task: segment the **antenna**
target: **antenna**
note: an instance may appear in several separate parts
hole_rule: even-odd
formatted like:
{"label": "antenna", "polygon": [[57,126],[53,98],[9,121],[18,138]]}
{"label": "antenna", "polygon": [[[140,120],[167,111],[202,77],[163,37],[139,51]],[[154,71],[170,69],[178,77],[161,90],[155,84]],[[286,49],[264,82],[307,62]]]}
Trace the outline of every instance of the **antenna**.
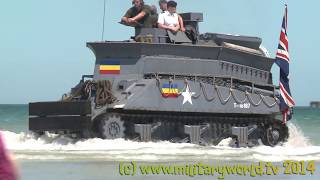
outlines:
{"label": "antenna", "polygon": [[104,0],[104,7],[103,5],[104,9],[103,14],[103,19],[102,32],[101,41],[105,40],[104,39],[104,35],[105,25],[105,21],[106,7],[106,0]]}

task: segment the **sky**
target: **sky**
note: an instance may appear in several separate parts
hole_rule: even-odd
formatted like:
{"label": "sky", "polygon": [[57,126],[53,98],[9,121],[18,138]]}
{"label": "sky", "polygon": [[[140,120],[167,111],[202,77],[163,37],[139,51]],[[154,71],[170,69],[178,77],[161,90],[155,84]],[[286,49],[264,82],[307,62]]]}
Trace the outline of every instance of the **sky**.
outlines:
{"label": "sky", "polygon": [[[19,0],[0,0],[0,104],[26,104],[30,102],[58,100],[65,93],[78,83],[83,74],[93,74],[95,59],[94,55],[86,46],[86,42],[100,41],[102,37],[103,0],[56,0],[52,1],[34,0],[23,1]],[[320,85],[319,80],[320,62],[317,53],[319,49],[320,39],[319,33],[320,24],[316,23],[320,16],[320,0],[299,1],[295,0],[183,0],[178,0],[178,12],[203,12],[205,21],[200,24],[200,33],[210,32],[256,36],[261,37],[264,45],[270,52],[273,58],[279,41],[280,30],[284,11],[284,4],[288,3],[288,27],[289,47],[291,60],[290,69],[290,81],[292,94],[298,106],[308,105],[311,100],[320,100]],[[131,5],[131,0],[106,0],[107,5],[106,12],[104,40],[125,40],[134,34],[134,29],[117,24],[121,17]],[[274,65],[272,70],[275,81],[277,83],[279,69]],[[157,4],[157,0],[145,0],[147,4]]]}

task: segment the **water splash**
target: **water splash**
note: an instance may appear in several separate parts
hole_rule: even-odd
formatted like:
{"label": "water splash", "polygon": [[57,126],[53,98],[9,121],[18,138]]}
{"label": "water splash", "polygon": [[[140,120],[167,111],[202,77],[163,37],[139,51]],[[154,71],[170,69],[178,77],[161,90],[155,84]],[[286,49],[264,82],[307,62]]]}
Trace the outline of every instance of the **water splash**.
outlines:
{"label": "water splash", "polygon": [[287,147],[293,147],[291,148],[298,147],[306,147],[311,146],[311,143],[309,138],[305,136],[301,129],[300,130],[299,126],[290,122],[289,124],[288,122],[289,133],[289,137],[288,141],[283,145]]}
{"label": "water splash", "polygon": [[291,160],[319,160],[320,158],[320,146],[313,146],[311,143],[309,138],[305,136],[297,124],[295,124],[290,122],[288,123],[289,133],[289,137],[287,142],[286,142],[281,146],[271,147],[265,146],[261,146],[253,148],[254,154],[253,153],[254,159],[256,159],[266,161],[276,161],[274,162],[282,161],[290,159]]}
{"label": "water splash", "polygon": [[281,146],[274,147],[260,146],[252,148],[232,148],[228,145],[231,140],[230,138],[224,140],[216,146],[200,146],[186,143],[178,144],[165,141],[157,142],[135,142],[122,139],[110,140],[105,140],[97,138],[82,140],[76,140],[60,135],[46,133],[45,135],[38,137],[31,133],[15,133],[7,131],[3,132],[8,148],[16,153],[16,158],[21,159],[44,160],[79,159],[87,160],[91,159],[107,161],[126,160],[156,161],[185,160],[209,160],[258,161],[271,161],[275,162],[289,159],[296,160],[320,160],[320,146],[313,146],[297,125],[290,123],[288,125],[290,135],[288,141]]}

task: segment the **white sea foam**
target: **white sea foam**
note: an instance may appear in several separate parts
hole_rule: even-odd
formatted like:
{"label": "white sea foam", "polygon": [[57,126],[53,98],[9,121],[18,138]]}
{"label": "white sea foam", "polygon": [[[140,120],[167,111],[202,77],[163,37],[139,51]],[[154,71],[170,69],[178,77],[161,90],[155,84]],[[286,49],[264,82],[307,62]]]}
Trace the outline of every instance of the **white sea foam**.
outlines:
{"label": "white sea foam", "polygon": [[161,161],[180,160],[228,160],[251,161],[271,161],[275,162],[289,159],[294,160],[320,160],[320,146],[313,146],[308,139],[303,134],[299,127],[291,123],[288,123],[290,136],[287,142],[281,146],[274,147],[260,146],[252,148],[233,148],[228,146],[231,139],[225,139],[216,146],[201,146],[184,143],[180,144],[163,141],[161,142],[135,142],[122,139],[110,140],[105,140],[97,138],[76,141],[68,137],[52,134],[48,134],[38,137],[31,133],[15,133],[7,131],[2,133],[5,137],[8,149],[14,151],[17,159],[34,160],[54,160],[69,159],[86,160],[90,159],[95,160],[104,160],[108,161],[121,160]]}

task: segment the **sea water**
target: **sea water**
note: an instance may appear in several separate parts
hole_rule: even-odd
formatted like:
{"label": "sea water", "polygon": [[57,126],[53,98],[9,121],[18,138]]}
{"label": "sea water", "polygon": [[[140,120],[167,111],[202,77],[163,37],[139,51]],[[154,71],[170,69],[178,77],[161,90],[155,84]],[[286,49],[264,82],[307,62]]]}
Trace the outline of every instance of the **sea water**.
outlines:
{"label": "sea water", "polygon": [[[75,140],[65,136],[47,133],[39,137],[28,131],[28,105],[0,105],[0,127],[4,136],[8,148],[14,155],[19,166],[20,173],[22,179],[44,179],[48,180],[53,179],[136,179],[172,179],[191,178],[185,175],[143,175],[138,173],[133,176],[121,175],[121,163],[129,164],[133,162],[142,165],[185,165],[189,166],[199,163],[216,166],[237,165],[246,165],[271,162],[273,165],[281,167],[280,172],[276,175],[258,175],[255,177],[240,175],[226,175],[224,179],[253,179],[257,178],[270,179],[320,179],[320,139],[319,135],[320,125],[320,110],[306,107],[295,108],[293,120],[288,123],[290,136],[287,142],[280,146],[273,147],[261,146],[250,148],[232,148],[228,146],[229,139],[225,139],[216,146],[201,146],[184,143],[180,144],[176,144],[165,141],[159,142],[135,142],[122,139],[110,140],[105,140],[97,138],[82,140]],[[300,170],[298,174],[285,174],[286,166],[288,161],[296,163],[305,163],[306,166],[310,162],[315,161],[315,171],[313,175],[307,170],[305,176]],[[213,179],[222,178],[217,173],[214,175],[196,175],[192,178],[199,179]]]}

